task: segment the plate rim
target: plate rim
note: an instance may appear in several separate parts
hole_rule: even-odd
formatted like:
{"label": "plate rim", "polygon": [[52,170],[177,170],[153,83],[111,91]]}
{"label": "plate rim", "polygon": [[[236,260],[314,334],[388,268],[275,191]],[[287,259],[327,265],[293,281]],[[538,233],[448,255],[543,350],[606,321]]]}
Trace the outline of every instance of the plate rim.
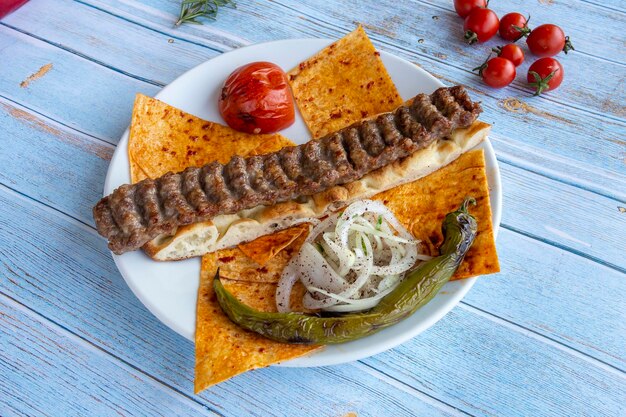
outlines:
{"label": "plate rim", "polygon": [[[456,307],[473,286],[480,276],[454,282],[461,287],[456,290],[453,297],[449,298],[442,307],[426,317],[417,330],[397,334],[385,339],[384,343],[369,345],[358,350],[358,354],[352,354],[348,359],[342,359],[345,354],[335,355],[333,360],[327,359],[318,364],[308,363],[307,359],[313,359],[321,352],[314,352],[310,354],[272,365],[284,367],[312,367],[333,365],[345,363],[365,358],[385,351],[394,348],[418,335],[432,326]],[[162,95],[167,95],[177,81],[190,76],[197,71],[201,71],[204,66],[208,66],[216,59],[232,53],[244,53],[247,49],[273,46],[279,44],[284,48],[290,44],[317,43],[320,49],[335,41],[334,39],[316,38],[291,39],[275,40],[248,45],[223,53],[205,61],[189,69],[174,79],[155,94],[154,98],[161,99]],[[494,196],[496,201],[491,201],[494,238],[497,238],[502,215],[502,195],[501,176],[498,162],[489,136],[481,144],[485,151],[485,158],[489,160],[489,173],[488,177],[490,193],[490,201]],[[127,275],[127,267],[122,261],[121,256],[112,254],[115,264],[127,285],[142,304],[160,321],[169,328],[186,339],[195,342],[193,334],[189,337],[174,320],[164,313],[142,293],[138,286]],[[130,128],[130,124],[120,138],[107,169],[103,190],[105,197],[119,185],[111,185],[114,174],[112,167],[117,157],[119,152],[126,152]],[[410,64],[423,76],[441,87],[445,86],[442,82],[421,67],[391,53],[380,50],[381,58],[398,61],[402,64]]]}

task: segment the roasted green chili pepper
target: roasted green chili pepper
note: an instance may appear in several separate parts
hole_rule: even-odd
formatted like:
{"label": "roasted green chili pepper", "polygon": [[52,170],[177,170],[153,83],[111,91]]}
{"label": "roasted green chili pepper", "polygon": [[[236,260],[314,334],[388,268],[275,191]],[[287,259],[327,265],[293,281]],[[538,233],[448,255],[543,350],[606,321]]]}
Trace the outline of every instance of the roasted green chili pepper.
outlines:
{"label": "roasted green chili pepper", "polygon": [[440,256],[423,263],[413,271],[390,293],[380,300],[379,304],[367,311],[327,317],[292,312],[288,313],[266,312],[257,311],[239,301],[225,289],[220,281],[218,270],[214,282],[214,288],[221,308],[233,322],[244,328],[258,333],[273,340],[289,343],[318,344],[335,344],[351,341],[374,333],[402,320],[430,301],[455,272],[474,240],[477,232],[477,224],[475,218],[467,212],[468,203],[475,204],[474,198],[466,198],[458,210],[447,214],[442,225],[444,241],[440,247]]}

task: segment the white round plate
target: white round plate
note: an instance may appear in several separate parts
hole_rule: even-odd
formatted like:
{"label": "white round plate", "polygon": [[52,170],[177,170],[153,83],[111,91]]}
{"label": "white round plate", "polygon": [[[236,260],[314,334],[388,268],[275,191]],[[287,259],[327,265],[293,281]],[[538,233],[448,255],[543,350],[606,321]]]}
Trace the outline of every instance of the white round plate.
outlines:
{"label": "white round plate", "polygon": [[[298,39],[277,41],[244,47],[214,58],[186,72],[158,93],[155,98],[207,120],[223,123],[217,108],[218,97],[222,84],[229,74],[239,66],[255,61],[269,61],[289,70],[333,41],[320,39]],[[168,326],[189,340],[194,340],[197,291],[199,280],[200,262],[199,258],[175,262],[154,262],[141,251],[135,251],[119,256],[114,255],[114,259],[122,275],[133,292],[153,314]],[[432,326],[455,306],[476,282],[475,278],[448,283],[431,302],[407,319],[378,333],[353,342],[330,346],[319,352],[283,363],[282,366],[303,367],[333,365],[361,359],[395,347]],[[401,96],[406,100],[421,92],[429,93],[444,85],[435,78],[414,64],[385,52],[381,52],[381,57]],[[127,130],[121,139],[110,164],[104,188],[105,195],[110,194],[119,185],[130,182],[129,163],[127,153],[128,135]],[[489,141],[485,141],[481,146],[485,151],[495,232],[497,233],[501,215],[501,190],[499,169],[494,152]],[[299,144],[310,140],[310,135],[299,113],[294,124],[280,133]]]}

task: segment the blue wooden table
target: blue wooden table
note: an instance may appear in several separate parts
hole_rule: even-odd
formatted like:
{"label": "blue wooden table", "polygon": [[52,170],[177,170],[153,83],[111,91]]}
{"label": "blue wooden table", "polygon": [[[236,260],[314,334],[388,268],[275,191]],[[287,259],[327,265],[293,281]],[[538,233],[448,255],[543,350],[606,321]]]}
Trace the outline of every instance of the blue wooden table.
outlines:
{"label": "blue wooden table", "polygon": [[[563,87],[540,98],[531,97],[524,85],[528,59],[511,87],[499,90],[487,89],[470,70],[483,61],[489,48],[498,44],[497,38],[482,46],[468,47],[462,43],[461,25],[450,0],[302,1],[239,0],[237,9],[222,9],[216,22],[173,28],[180,0],[33,0],[0,22],[0,416],[214,415],[339,416],[352,412],[360,416],[499,415],[508,416],[626,416],[626,92],[626,2],[622,0],[492,0],[492,7],[500,16],[513,10],[532,15],[532,23],[558,23],[571,35],[577,51],[559,58],[566,68]],[[454,310],[428,331],[395,349],[361,361],[333,367],[298,369],[272,367],[247,373],[193,396],[194,345],[163,325],[134,297],[115,267],[104,240],[96,234],[90,208],[100,198],[110,157],[130,118],[135,93],[154,94],[187,69],[231,49],[267,40],[310,37],[340,38],[359,22],[363,24],[377,47],[414,62],[447,84],[465,84],[484,105],[482,119],[493,124],[492,140],[500,163],[504,190],[503,219],[497,244],[502,268],[501,274],[482,278]]]}

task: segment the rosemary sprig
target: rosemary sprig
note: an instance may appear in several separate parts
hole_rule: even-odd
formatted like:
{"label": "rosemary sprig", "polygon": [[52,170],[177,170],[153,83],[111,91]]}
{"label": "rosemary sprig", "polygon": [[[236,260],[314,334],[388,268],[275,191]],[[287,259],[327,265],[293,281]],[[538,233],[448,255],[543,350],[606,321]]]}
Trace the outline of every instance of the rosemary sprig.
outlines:
{"label": "rosemary sprig", "polygon": [[202,24],[203,23],[197,19],[203,17],[208,19],[215,20],[219,7],[224,6],[228,6],[233,8],[237,7],[235,1],[231,0],[183,0],[181,4],[181,9],[179,18],[175,24],[175,28],[184,23]]}

